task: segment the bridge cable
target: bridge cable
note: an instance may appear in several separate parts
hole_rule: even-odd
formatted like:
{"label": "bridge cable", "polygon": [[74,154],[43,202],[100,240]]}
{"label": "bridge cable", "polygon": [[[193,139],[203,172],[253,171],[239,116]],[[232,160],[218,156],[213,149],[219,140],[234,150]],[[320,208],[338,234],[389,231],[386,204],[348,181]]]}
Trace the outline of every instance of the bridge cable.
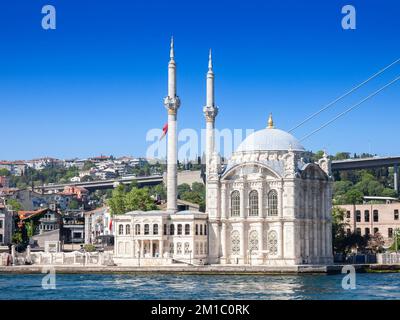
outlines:
{"label": "bridge cable", "polygon": [[307,135],[303,137],[300,141],[302,141],[308,138],[314,134],[327,126],[341,117],[345,115],[371,98],[375,96],[386,88],[393,84],[399,80],[400,80],[400,76],[399,76],[376,91],[366,97],[346,110],[341,113],[335,117]]}
{"label": "bridge cable", "polygon": [[400,62],[400,58],[399,58],[367,79],[356,86],[331,102],[323,107],[323,108],[313,114],[304,120],[288,131],[289,132],[291,132],[298,128],[304,124],[311,120],[324,111],[335,104],[355,91],[388,69],[399,62]]}

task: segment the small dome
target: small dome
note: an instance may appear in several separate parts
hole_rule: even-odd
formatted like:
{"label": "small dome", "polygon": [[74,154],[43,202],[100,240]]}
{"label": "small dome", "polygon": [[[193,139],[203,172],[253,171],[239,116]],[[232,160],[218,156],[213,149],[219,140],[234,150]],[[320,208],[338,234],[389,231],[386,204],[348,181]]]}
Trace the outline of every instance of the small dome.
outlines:
{"label": "small dome", "polygon": [[265,151],[285,151],[289,150],[298,151],[305,151],[304,147],[300,143],[295,137],[288,133],[282,130],[273,128],[271,124],[268,128],[257,131],[249,135],[239,146],[236,151],[237,152]]}

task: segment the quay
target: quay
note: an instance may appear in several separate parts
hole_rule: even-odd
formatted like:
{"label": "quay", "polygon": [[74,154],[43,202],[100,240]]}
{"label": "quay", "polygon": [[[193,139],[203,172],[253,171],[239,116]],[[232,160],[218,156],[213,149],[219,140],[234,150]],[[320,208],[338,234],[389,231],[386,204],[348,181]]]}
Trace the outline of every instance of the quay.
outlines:
{"label": "quay", "polygon": [[[119,274],[130,273],[145,274],[156,273],[173,274],[204,275],[248,275],[311,274],[338,274],[342,272],[342,268],[346,265],[334,265],[322,266],[314,265],[282,266],[277,267],[269,266],[225,266],[217,265],[195,266],[188,265],[182,266],[148,266],[144,267],[132,266],[95,266],[73,265],[19,265],[15,266],[0,266],[0,274],[28,274],[47,273],[53,267],[56,273],[63,274],[86,274],[90,273],[105,274]],[[353,265],[357,273],[374,272],[400,272],[400,264],[393,265],[373,264],[357,264]]]}

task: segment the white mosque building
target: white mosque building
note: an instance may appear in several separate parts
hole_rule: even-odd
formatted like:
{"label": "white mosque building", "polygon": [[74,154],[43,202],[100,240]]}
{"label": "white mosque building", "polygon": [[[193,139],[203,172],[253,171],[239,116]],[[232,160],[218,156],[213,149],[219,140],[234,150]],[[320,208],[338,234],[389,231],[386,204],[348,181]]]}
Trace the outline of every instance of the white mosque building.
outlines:
{"label": "white mosque building", "polygon": [[115,237],[114,262],[118,265],[170,265],[176,262],[196,264],[291,266],[306,264],[325,265],[333,263],[331,227],[332,183],[330,161],[326,155],[316,163],[307,161],[304,148],[294,136],[274,127],[272,116],[269,117],[267,127],[248,136],[239,146],[229,160],[227,166],[222,168],[219,155],[214,148],[214,127],[218,109],[214,101],[214,76],[210,52],[207,76],[207,94],[206,105],[203,110],[206,122],[206,212],[177,211],[177,118],[180,101],[176,89],[176,65],[174,55],[173,41],[171,41],[170,59],[168,67],[168,96],[163,100],[168,113],[167,172],[167,210],[146,212],[136,211],[114,217]]}

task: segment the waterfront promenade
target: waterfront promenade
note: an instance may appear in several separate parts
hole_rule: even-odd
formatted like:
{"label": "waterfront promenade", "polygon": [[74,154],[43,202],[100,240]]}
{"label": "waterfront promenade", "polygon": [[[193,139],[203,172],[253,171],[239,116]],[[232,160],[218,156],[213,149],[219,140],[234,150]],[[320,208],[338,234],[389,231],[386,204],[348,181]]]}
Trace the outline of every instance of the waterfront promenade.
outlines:
{"label": "waterfront promenade", "polygon": [[[57,273],[70,274],[105,273],[155,273],[186,274],[235,275],[250,274],[248,275],[265,274],[337,274],[341,272],[344,265],[336,265],[324,266],[312,265],[275,267],[269,266],[252,266],[246,265],[236,266],[232,265],[228,266],[215,265],[197,266],[183,265],[185,266],[150,266],[142,267],[134,266],[130,267],[120,266],[95,266],[73,265],[22,265],[18,266],[12,266],[0,267],[0,274],[10,273],[19,274],[32,274],[45,272],[53,267]],[[354,265],[356,272],[400,272],[400,264],[392,265],[370,264],[359,264]]]}

